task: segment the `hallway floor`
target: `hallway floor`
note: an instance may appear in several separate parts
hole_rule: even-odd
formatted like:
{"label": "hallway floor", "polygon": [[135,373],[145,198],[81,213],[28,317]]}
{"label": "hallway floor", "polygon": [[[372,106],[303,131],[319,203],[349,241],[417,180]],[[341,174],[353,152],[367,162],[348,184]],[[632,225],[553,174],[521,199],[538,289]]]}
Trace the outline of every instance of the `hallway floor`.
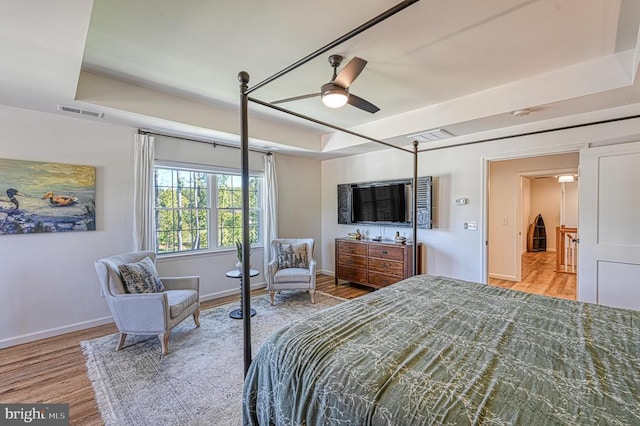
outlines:
{"label": "hallway floor", "polygon": [[576,274],[572,273],[556,272],[555,267],[556,258],[554,252],[540,252],[530,253],[528,252],[522,255],[522,281],[517,282],[491,278],[489,280],[489,285],[549,296],[572,300],[576,300]]}

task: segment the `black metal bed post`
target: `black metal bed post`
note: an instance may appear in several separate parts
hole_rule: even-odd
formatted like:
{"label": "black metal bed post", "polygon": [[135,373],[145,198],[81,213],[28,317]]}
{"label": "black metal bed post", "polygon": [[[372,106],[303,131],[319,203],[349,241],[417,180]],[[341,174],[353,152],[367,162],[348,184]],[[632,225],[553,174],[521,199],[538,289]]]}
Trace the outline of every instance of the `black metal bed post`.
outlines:
{"label": "black metal bed post", "polygon": [[273,75],[251,87],[246,93],[248,94],[273,81],[290,72],[320,55],[350,39],[394,15],[420,0],[403,0],[403,1],[375,17],[363,24],[324,46]]}
{"label": "black metal bed post", "polygon": [[413,144],[414,151],[413,152],[413,201],[412,205],[413,211],[412,231],[413,247],[413,276],[417,275],[418,265],[418,251],[417,230],[418,216],[417,218],[418,182],[418,148],[419,142],[414,139]]}
{"label": "black metal bed post", "polygon": [[251,347],[251,315],[250,272],[250,246],[249,223],[249,173],[248,150],[248,99],[247,90],[250,77],[247,72],[242,71],[238,74],[238,78],[241,83],[240,88],[241,130],[240,134],[241,138],[241,171],[242,193],[242,227],[243,231],[242,238],[242,286],[241,290],[243,319],[244,363],[244,377],[246,375],[252,360]]}

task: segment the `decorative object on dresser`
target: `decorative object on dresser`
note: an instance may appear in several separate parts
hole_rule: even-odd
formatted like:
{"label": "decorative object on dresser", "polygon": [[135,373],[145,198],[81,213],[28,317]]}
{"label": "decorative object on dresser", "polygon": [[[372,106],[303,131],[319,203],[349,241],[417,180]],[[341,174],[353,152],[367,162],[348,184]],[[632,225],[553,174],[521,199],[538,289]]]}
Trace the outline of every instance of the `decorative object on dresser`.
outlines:
{"label": "decorative object on dresser", "polygon": [[[414,247],[413,243],[399,244],[392,242],[376,242],[369,240],[355,240],[347,238],[335,238],[335,285],[341,279],[375,288],[382,288],[412,276],[413,264],[413,251]],[[419,260],[421,247],[419,242],[417,246]],[[420,265],[418,265],[418,273],[420,273]]]}

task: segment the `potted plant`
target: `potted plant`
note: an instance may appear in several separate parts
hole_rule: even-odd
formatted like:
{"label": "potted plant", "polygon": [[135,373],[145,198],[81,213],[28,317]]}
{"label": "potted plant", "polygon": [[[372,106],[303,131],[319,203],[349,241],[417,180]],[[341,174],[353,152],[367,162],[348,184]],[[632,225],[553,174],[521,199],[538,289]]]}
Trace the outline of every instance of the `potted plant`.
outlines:
{"label": "potted plant", "polygon": [[[236,243],[237,257],[238,261],[236,265],[238,271],[242,272],[242,266],[243,248],[242,241],[241,243],[240,239],[236,239],[235,245]],[[251,255],[251,248],[249,252]]]}

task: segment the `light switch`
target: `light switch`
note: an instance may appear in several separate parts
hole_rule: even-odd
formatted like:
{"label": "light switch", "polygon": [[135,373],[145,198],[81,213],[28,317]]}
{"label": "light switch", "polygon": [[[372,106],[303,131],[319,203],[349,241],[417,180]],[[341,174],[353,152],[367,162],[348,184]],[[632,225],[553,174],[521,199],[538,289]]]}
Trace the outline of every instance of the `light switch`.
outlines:
{"label": "light switch", "polygon": [[464,229],[471,231],[476,231],[477,229],[477,222],[475,221],[466,221],[468,222],[464,222]]}

